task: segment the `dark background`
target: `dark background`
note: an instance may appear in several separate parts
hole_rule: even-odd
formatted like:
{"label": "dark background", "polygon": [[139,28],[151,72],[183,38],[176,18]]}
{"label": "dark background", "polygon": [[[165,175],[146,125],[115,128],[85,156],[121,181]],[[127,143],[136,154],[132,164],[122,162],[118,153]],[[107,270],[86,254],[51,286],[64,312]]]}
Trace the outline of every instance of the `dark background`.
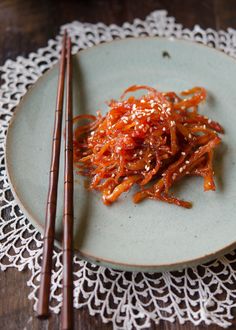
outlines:
{"label": "dark background", "polygon": [[[175,17],[178,23],[182,23],[184,27],[192,28],[196,23],[203,28],[211,27],[217,30],[221,29],[225,30],[229,27],[236,28],[236,0],[230,0],[116,0],[80,0],[75,1],[25,0],[0,0],[0,65],[4,64],[6,59],[14,59],[19,55],[25,56],[30,52],[46,45],[48,39],[53,38],[58,34],[60,25],[76,20],[94,23],[99,22],[121,24],[125,21],[132,22],[135,17],[143,19],[153,10],[164,9],[168,11],[168,15]],[[0,272],[0,330],[33,329],[59,329],[60,317],[53,314],[48,321],[38,321],[34,314],[32,301],[28,300],[29,289],[26,284],[30,276],[30,272],[26,270],[21,273],[14,269],[10,269],[5,272]],[[75,329],[87,330],[92,329],[112,329],[111,325],[104,325],[99,317],[90,317],[86,308],[75,313]],[[189,322],[184,325],[161,322],[160,325],[154,325],[149,329],[181,330],[199,329],[216,330],[220,327],[202,325],[195,327]],[[233,326],[228,329],[236,329],[236,320]]]}

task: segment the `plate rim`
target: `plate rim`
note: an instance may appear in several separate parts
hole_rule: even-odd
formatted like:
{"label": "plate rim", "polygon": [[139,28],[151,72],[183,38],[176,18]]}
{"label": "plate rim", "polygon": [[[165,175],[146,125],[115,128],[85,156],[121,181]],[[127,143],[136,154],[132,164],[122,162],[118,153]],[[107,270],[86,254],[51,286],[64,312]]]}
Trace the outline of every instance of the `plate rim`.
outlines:
{"label": "plate rim", "polygon": [[[74,249],[76,255],[77,255],[83,259],[96,264],[120,270],[133,271],[153,271],[158,272],[180,270],[184,268],[208,262],[229,252],[236,246],[236,237],[235,240],[222,248],[218,250],[193,259],[182,260],[178,262],[174,263],[143,264],[134,264],[119,262],[104,258],[95,256],[88,253],[82,252],[78,249]],[[6,135],[4,141],[4,154],[6,173],[11,191],[15,199],[21,210],[29,221],[43,236],[44,228],[32,215],[23,204],[18,196],[17,190],[14,185],[9,169],[8,150],[7,146],[9,143],[9,132],[16,119],[16,115],[22,108],[22,106],[30,93],[36,88],[41,79],[50,74],[53,69],[58,66],[60,59],[50,67],[50,68],[43,73],[38,78],[27,90],[16,105],[12,116],[8,125]],[[150,36],[143,36],[139,37],[130,37],[123,39],[117,39],[95,45],[78,51],[72,55],[76,56],[80,53],[88,52],[96,48],[105,47],[110,44],[127,42],[135,40],[141,40],[146,39],[153,40],[164,40],[170,42],[180,42],[209,49],[230,59],[236,64],[236,58],[235,58],[221,50],[217,49],[205,44],[181,38]],[[61,248],[61,242],[55,239],[54,243],[56,247]]]}

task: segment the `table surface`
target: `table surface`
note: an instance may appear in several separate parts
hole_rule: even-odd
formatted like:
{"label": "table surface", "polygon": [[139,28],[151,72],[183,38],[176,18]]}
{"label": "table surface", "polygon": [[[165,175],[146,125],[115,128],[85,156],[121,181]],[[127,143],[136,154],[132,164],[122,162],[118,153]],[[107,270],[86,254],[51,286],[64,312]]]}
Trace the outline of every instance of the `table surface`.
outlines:
{"label": "table surface", "polygon": [[[25,56],[30,52],[46,45],[48,39],[57,36],[60,25],[76,20],[94,23],[101,21],[107,24],[115,23],[120,24],[125,21],[131,22],[137,17],[144,19],[152,10],[163,9],[167,10],[169,15],[174,16],[177,22],[191,29],[196,23],[203,28],[225,29],[229,27],[236,28],[236,0],[230,0],[124,0],[93,0],[67,1],[59,0],[55,1],[49,0],[36,1],[32,0],[1,0],[0,5],[0,66],[4,63],[6,59],[14,59],[19,55]],[[29,329],[59,329],[60,317],[53,314],[48,321],[39,321],[34,315],[32,302],[27,298],[30,291],[26,284],[31,274],[27,270],[20,272],[14,269],[10,269],[5,272],[0,272],[0,328],[4,330]],[[86,308],[75,312],[75,329],[87,330],[91,329],[104,330],[112,329],[112,324],[104,325],[99,317],[91,317]],[[161,322],[160,325],[152,325],[150,329],[180,330],[201,329],[215,330],[220,328],[214,325],[208,326],[203,324],[195,327],[189,322],[183,325],[177,323]],[[228,329],[236,329],[236,319],[233,325]]]}

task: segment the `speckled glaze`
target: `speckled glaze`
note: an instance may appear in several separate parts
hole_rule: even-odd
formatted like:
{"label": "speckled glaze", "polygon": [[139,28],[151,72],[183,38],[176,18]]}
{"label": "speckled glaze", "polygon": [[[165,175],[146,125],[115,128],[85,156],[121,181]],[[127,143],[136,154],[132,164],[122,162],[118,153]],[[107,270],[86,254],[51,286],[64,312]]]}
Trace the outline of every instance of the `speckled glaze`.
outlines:
{"label": "speckled glaze", "polygon": [[[119,269],[160,271],[180,268],[209,260],[231,249],[236,241],[236,170],[235,166],[236,156],[236,132],[235,128],[236,114],[236,61],[222,53],[204,46],[186,41],[157,38],[140,38],[112,42],[91,48],[74,56],[74,114],[93,113],[100,109],[104,114],[107,109],[105,102],[113,98],[118,98],[130,84],[148,84],[163,91],[170,90],[178,91],[195,86],[205,86],[210,94],[206,103],[199,111],[220,122],[225,128],[222,145],[218,148],[215,159],[215,167],[217,191],[204,193],[202,180],[198,178],[191,178],[182,182],[175,189],[178,196],[193,201],[193,208],[188,210],[156,201],[145,201],[138,205],[132,204],[131,197],[133,192],[123,195],[118,202],[111,206],[104,206],[98,193],[87,191],[83,185],[83,178],[75,176],[75,234],[74,238],[75,246],[83,258],[108,266]],[[12,188],[17,201],[32,223],[41,230],[43,229],[48,180],[58,69],[57,64],[41,78],[28,92],[19,105],[10,126],[7,137],[6,153],[7,169]],[[56,239],[60,242],[62,231],[63,174],[61,175],[56,226]],[[61,164],[62,169],[64,156],[62,151]]]}

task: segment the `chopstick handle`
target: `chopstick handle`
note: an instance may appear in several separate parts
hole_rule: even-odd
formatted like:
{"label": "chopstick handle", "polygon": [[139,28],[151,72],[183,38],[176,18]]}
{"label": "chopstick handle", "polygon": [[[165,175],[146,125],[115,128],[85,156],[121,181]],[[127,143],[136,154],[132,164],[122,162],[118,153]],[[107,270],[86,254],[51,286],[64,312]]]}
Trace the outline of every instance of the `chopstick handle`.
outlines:
{"label": "chopstick handle", "polygon": [[73,219],[74,215],[73,208],[73,143],[72,100],[72,76],[71,53],[71,40],[68,36],[67,43],[67,64],[66,69],[67,73],[66,78],[66,109],[65,132],[65,152],[64,175],[64,196],[63,237],[63,286],[62,290],[63,298],[61,314],[61,330],[69,330],[73,329]]}
{"label": "chopstick handle", "polygon": [[52,262],[55,228],[55,223],[57,200],[57,194],[59,170],[60,151],[61,141],[62,119],[63,109],[64,87],[65,68],[66,42],[67,36],[65,31],[63,39],[59,72],[56,106],[54,125],[52,148],[52,154],[49,178],[49,186],[47,200],[46,212],[43,250],[41,274],[41,279],[39,291],[39,297],[37,309],[37,316],[40,318],[46,318],[49,314],[49,303],[51,279]]}

